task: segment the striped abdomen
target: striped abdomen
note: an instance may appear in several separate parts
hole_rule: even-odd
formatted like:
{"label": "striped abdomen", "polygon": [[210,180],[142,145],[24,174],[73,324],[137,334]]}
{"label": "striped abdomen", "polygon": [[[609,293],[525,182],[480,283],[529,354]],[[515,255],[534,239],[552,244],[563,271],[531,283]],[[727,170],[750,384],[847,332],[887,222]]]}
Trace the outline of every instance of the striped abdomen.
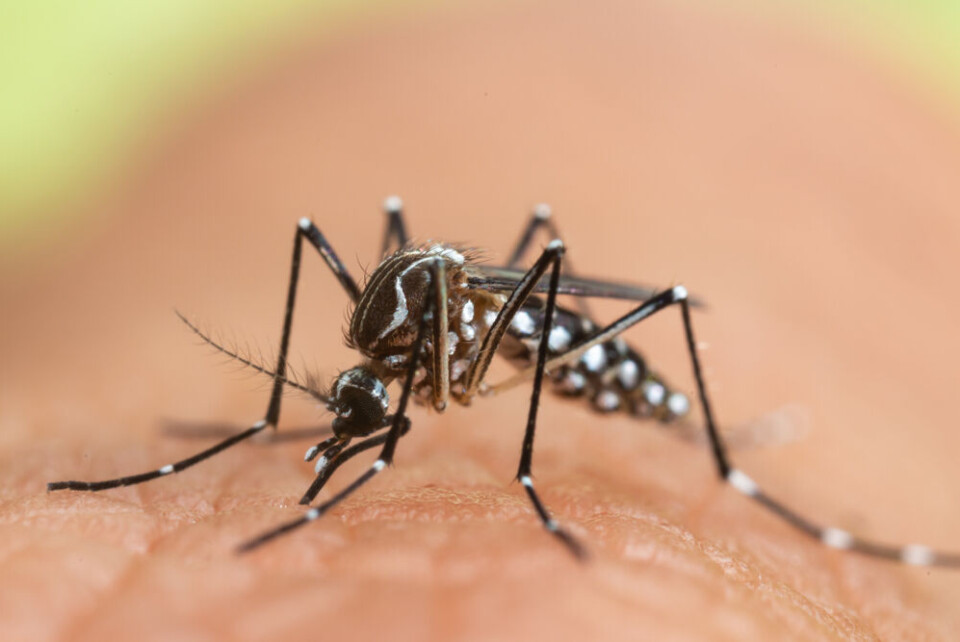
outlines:
{"label": "striped abdomen", "polygon": [[[656,374],[649,369],[641,356],[619,337],[590,348],[574,363],[561,367],[548,374],[554,383],[554,390],[563,396],[588,398],[595,409],[601,412],[612,412],[620,410],[639,417],[650,417],[667,423],[689,412],[689,401],[683,393],[674,391]],[[544,302],[538,298],[531,298],[514,317],[499,352],[520,368],[534,364],[543,327]],[[595,324],[579,314],[558,306],[548,341],[548,357],[562,353],[586,340],[597,331]]]}

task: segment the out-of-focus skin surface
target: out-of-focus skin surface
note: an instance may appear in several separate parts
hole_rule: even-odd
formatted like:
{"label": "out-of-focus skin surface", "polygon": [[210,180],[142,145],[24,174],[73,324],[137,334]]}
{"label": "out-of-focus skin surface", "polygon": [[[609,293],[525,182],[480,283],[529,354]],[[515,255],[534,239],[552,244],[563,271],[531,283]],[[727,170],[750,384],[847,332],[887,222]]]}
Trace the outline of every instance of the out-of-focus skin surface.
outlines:
{"label": "out-of-focus skin surface", "polygon": [[[270,72],[198,113],[93,209],[110,221],[4,273],[0,409],[0,627],[6,640],[394,639],[949,640],[960,636],[960,573],[907,567],[828,550],[796,533],[716,480],[707,452],[624,417],[606,418],[548,395],[542,409],[534,467],[544,500],[594,554],[579,565],[539,527],[514,474],[529,394],[523,389],[439,416],[415,407],[413,432],[400,443],[395,466],[321,521],[244,558],[233,556],[236,543],[299,513],[296,501],[312,477],[300,444],[242,445],[190,471],[137,487],[90,494],[43,491],[48,480],[105,478],[152,469],[205,447],[208,441],[163,436],[162,418],[252,423],[266,408],[266,388],[206,354],[170,311],[173,305],[209,327],[272,351],[278,337],[295,221],[311,215],[357,275],[373,266],[381,232],[380,199],[395,190],[405,196],[413,234],[475,244],[502,258],[535,201],[551,201],[574,263],[582,272],[667,285],[681,281],[711,304],[694,317],[719,421],[733,427],[797,402],[807,410],[809,434],[798,442],[732,455],[764,488],[818,520],[885,541],[960,549],[960,446],[955,399],[960,356],[957,251],[960,245],[960,140],[903,87],[843,46],[783,23],[689,4],[613,2],[600,8],[572,3],[465,8],[358,29],[335,42],[299,48]],[[292,348],[328,377],[355,362],[340,333],[348,301],[317,257],[307,251]],[[692,392],[677,312],[667,312],[629,334],[661,371]],[[329,420],[308,402],[288,397],[280,429]],[[341,469],[330,488],[339,488],[369,464],[371,456]]]}

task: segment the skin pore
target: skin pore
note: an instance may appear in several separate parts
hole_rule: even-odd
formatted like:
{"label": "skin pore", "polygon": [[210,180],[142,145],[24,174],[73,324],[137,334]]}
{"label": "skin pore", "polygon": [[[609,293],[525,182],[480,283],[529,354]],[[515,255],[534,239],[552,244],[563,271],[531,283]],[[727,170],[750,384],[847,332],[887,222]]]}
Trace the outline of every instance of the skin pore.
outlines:
{"label": "skin pore", "polygon": [[[829,550],[807,539],[717,481],[706,449],[670,438],[655,427],[545,395],[533,464],[538,490],[556,517],[589,548],[591,561],[580,565],[539,526],[519,484],[513,484],[530,388],[437,414],[415,406],[394,466],[325,518],[244,558],[233,555],[236,544],[302,512],[296,501],[313,478],[302,452],[315,441],[243,444],[193,469],[140,486],[92,494],[43,492],[48,480],[103,478],[149,470],[204,448],[212,439],[171,437],[160,428],[164,419],[228,422],[239,430],[261,418],[268,386],[219,366],[169,311],[174,305],[205,326],[270,353],[278,339],[291,240],[301,215],[315,220],[355,275],[375,261],[384,219],[377,206],[387,193],[401,192],[414,238],[469,242],[502,260],[535,202],[550,200],[573,262],[584,274],[669,285],[681,281],[710,306],[694,318],[719,423],[730,428],[798,402],[809,411],[809,434],[795,442],[731,453],[735,462],[774,495],[815,519],[890,543],[922,543],[949,550],[960,534],[958,453],[953,396],[960,305],[954,301],[960,138],[894,81],[840,47],[779,23],[699,7],[622,3],[595,13],[576,3],[466,9],[378,25],[331,43],[305,46],[181,123],[116,189],[89,205],[91,224],[35,251],[30,263],[3,272],[4,326],[0,445],[0,627],[15,639],[280,639],[496,639],[844,640],[956,638],[960,580],[955,572],[908,568]],[[291,352],[329,380],[358,361],[341,343],[347,299],[317,257],[306,253]],[[627,336],[661,371],[692,393],[679,316],[668,312]],[[285,399],[280,430],[329,423],[330,416],[293,394]],[[344,465],[320,498],[328,497],[369,467],[373,454]],[[597,308],[609,320],[624,310],[604,303]]]}

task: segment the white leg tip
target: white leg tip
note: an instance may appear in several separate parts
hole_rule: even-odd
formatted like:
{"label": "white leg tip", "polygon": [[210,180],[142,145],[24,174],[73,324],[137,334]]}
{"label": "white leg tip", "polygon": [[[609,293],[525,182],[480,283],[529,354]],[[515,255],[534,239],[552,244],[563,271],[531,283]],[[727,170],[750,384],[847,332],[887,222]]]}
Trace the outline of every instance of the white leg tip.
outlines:
{"label": "white leg tip", "polygon": [[315,457],[319,450],[319,448],[315,445],[309,448],[306,452],[304,456],[304,461],[307,462],[311,461]]}
{"label": "white leg tip", "polygon": [[383,205],[383,209],[388,213],[395,212],[400,212],[403,207],[402,199],[399,196],[393,195],[387,197],[384,201]]}
{"label": "white leg tip", "polygon": [[552,209],[547,203],[541,203],[534,206],[533,213],[534,216],[539,219],[544,220],[548,219],[552,214]]}
{"label": "white leg tip", "polygon": [[564,242],[560,239],[554,239],[547,244],[547,250],[556,251],[564,248]]}
{"label": "white leg tip", "polygon": [[320,474],[330,461],[325,456],[321,456],[316,462],[315,465],[314,470],[316,474]]}
{"label": "white leg tip", "polygon": [[385,461],[379,459],[372,464],[372,469],[377,472],[382,471],[387,465]]}

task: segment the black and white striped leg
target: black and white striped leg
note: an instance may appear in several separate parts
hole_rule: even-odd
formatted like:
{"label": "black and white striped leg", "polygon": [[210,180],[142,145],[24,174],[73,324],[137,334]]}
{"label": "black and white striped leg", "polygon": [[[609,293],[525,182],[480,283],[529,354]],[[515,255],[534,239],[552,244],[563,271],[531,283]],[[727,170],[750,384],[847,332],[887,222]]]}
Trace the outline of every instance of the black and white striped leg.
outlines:
{"label": "black and white striped leg", "polygon": [[409,239],[403,217],[403,207],[402,200],[397,196],[390,196],[385,199],[383,207],[384,211],[388,218],[381,249],[381,259],[386,257],[389,254],[403,247],[407,244]]}
{"label": "black and white striped leg", "polygon": [[[385,435],[380,455],[370,468],[346,487],[325,502],[308,510],[300,517],[241,544],[238,548],[239,553],[249,552],[284,534],[301,527],[321,517],[392,463],[397,443],[401,437],[409,428],[405,413],[413,387],[414,378],[420,362],[425,335],[430,331],[429,324],[435,298],[428,296],[412,351],[398,406],[388,433]],[[431,289],[435,288],[439,271],[435,263],[431,271]]]}
{"label": "black and white striped leg", "polygon": [[[265,417],[248,429],[222,441],[214,446],[193,456],[150,472],[97,482],[65,481],[48,483],[48,491],[67,489],[74,490],[96,491],[141,483],[184,470],[260,432],[269,426],[276,427],[279,416],[284,385],[291,385],[286,376],[287,355],[300,268],[303,238],[307,239],[319,252],[355,303],[359,297],[359,288],[320,231],[309,219],[303,218],[298,224],[291,261],[291,268],[280,347],[276,368],[273,373],[274,381]],[[235,357],[240,358],[214,343],[184,317],[178,313],[180,317],[192,330],[209,343]]]}
{"label": "black and white striped leg", "polygon": [[[315,468],[317,476],[298,503],[306,505],[313,501],[338,468],[358,454],[384,443],[388,437],[388,433],[383,433],[367,438],[352,446],[336,453],[325,454],[326,459],[322,466],[318,464]],[[409,418],[403,417],[404,425],[401,431],[401,438],[409,431],[411,424]]]}
{"label": "black and white striped leg", "polygon": [[95,482],[73,481],[48,482],[47,491],[64,490],[91,491],[99,491],[124,486],[134,485],[181,471],[194,465],[236,444],[249,438],[263,430],[268,425],[265,420],[261,420],[248,429],[225,440],[208,449],[194,455],[186,459],[170,464],[165,465],[153,471],[114,479]]}
{"label": "black and white striped leg", "polygon": [[726,449],[718,432],[706,390],[696,347],[686,290],[679,286],[669,291],[671,302],[680,304],[681,308],[688,350],[693,367],[714,458],[720,476],[737,491],[751,498],[798,530],[820,541],[828,547],[853,551],[876,557],[898,561],[912,565],[930,565],[960,567],[960,554],[938,552],[924,545],[910,545],[899,547],[876,543],[859,538],[843,529],[819,525],[766,494],[747,474],[732,466],[726,453]]}
{"label": "black and white striped leg", "polygon": [[939,552],[925,545],[892,546],[864,540],[841,528],[820,526],[769,496],[745,473],[735,468],[730,468],[725,480],[739,492],[754,500],[798,530],[818,540],[828,547],[843,550],[847,550],[885,559],[902,562],[909,565],[926,566],[960,567],[960,554]]}
{"label": "black and white striped leg", "polygon": [[535,490],[532,477],[532,458],[538,410],[542,387],[548,344],[547,339],[552,328],[564,249],[561,241],[553,240],[543,254],[548,257],[551,264],[550,282],[544,316],[544,327],[538,347],[537,361],[520,461],[516,479],[520,481],[529,497],[545,529],[556,537],[579,559],[585,559],[586,551],[576,539],[561,527],[557,521],[552,517]]}
{"label": "black and white striped leg", "polygon": [[[678,286],[657,295],[612,323],[586,341],[547,361],[545,367],[548,371],[574,361],[595,345],[609,341],[637,323],[672,305],[680,305],[687,347],[695,378],[712,455],[719,476],[739,492],[755,500],[762,506],[798,530],[832,548],[853,551],[876,557],[899,561],[907,564],[952,567],[960,567],[960,554],[940,552],[924,545],[890,546],[858,538],[844,529],[821,526],[766,494],[748,475],[733,466],[727,454],[726,446],[719,434],[706,388],[694,336],[690,311],[691,305],[687,291],[683,286]],[[513,377],[490,388],[495,391],[506,389],[536,374],[535,368],[529,368]]]}

